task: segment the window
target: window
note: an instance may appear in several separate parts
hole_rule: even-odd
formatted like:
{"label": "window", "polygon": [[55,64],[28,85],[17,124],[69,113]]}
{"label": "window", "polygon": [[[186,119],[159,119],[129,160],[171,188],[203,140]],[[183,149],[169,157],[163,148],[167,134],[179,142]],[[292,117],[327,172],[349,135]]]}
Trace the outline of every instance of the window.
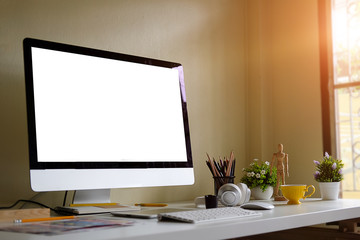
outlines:
{"label": "window", "polygon": [[330,66],[332,77],[327,78],[334,82],[329,84],[330,88],[330,103],[335,105],[330,107],[335,127],[336,151],[337,157],[343,160],[345,166],[343,170],[344,175],[344,179],[342,183],[343,196],[346,197],[353,192],[360,191],[360,0],[332,0],[331,11],[332,47],[332,66]]}

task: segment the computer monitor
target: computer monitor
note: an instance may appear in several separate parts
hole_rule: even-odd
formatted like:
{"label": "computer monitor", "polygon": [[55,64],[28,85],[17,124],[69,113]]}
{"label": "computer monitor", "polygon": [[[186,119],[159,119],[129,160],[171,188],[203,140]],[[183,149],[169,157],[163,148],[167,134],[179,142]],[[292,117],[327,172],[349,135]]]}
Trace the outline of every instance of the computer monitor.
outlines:
{"label": "computer monitor", "polygon": [[70,45],[35,39],[26,38],[23,42],[28,129],[28,138],[31,188],[35,191],[81,190],[184,185],[194,184],[194,178],[183,70],[182,64],[177,63]]}

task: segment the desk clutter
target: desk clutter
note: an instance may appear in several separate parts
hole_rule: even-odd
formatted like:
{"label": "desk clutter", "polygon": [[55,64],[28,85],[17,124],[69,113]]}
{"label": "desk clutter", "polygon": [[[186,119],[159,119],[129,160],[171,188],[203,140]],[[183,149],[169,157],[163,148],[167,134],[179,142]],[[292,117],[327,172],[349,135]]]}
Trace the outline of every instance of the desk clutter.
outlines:
{"label": "desk clutter", "polygon": [[[214,187],[214,194],[196,198],[195,203],[196,208],[171,209],[167,208],[167,204],[140,203],[135,206],[122,205],[113,203],[94,206],[87,204],[83,206],[71,206],[73,214],[86,214],[90,212],[78,212],[78,208],[96,207],[101,209],[97,213],[110,213],[114,216],[121,217],[135,217],[145,218],[140,214],[136,214],[141,208],[156,210],[163,207],[162,212],[151,213],[149,218],[157,217],[159,221],[172,220],[189,223],[196,223],[211,222],[221,220],[233,220],[248,217],[259,217],[267,214],[257,210],[273,210],[275,205],[301,205],[300,199],[305,199],[314,193],[316,188],[312,185],[300,184],[285,184],[285,175],[288,176],[288,155],[283,152],[283,146],[279,143],[278,152],[274,153],[271,162],[266,161],[262,163],[255,160],[251,163],[249,168],[242,169],[245,174],[240,183],[234,184],[236,159],[232,150],[229,157],[220,158],[216,160],[207,154],[206,164],[212,174]],[[0,231],[5,231],[49,235],[57,235],[70,232],[85,231],[92,229],[131,226],[137,222],[131,219],[87,216],[76,216],[50,217],[50,210],[46,208],[34,209],[0,210]],[[314,161],[318,171],[314,174],[315,179],[320,179],[324,163],[334,176],[341,180],[342,176],[341,168],[343,167],[341,160],[334,160],[326,153],[323,162]],[[275,188],[273,195],[274,199],[265,199],[266,201],[250,201],[250,197],[254,188],[259,186],[260,181]],[[351,222],[349,226],[353,227],[356,222]],[[313,189],[309,194],[308,189]],[[315,201],[310,199],[309,203]]]}
{"label": "desk clutter", "polygon": [[128,226],[133,225],[134,221],[130,220],[122,219],[110,219],[91,217],[74,217],[70,219],[41,221],[25,223],[5,224],[0,225],[0,231],[16,232],[21,233],[39,234],[46,235],[57,235],[71,232],[82,231],[88,231],[92,229],[105,228],[117,227]]}
{"label": "desk clutter", "polygon": [[103,204],[72,204],[71,206],[67,207],[57,207],[54,209],[58,212],[59,212],[67,214],[80,215],[90,214],[107,213],[115,212],[120,211],[131,211],[140,210],[140,206],[136,206],[124,205],[116,203],[105,203]]}
{"label": "desk clutter", "polygon": [[23,219],[41,218],[45,218],[50,217],[50,209],[48,208],[33,208],[29,209],[24,209],[4,210],[0,210],[0,223],[7,223],[5,222],[13,223],[15,219],[16,220]]}
{"label": "desk clutter", "polygon": [[[234,184],[234,176],[236,160],[232,150],[229,157],[219,158],[218,161],[210,157],[207,153],[207,159],[206,163],[209,169],[213,176],[214,182],[214,195],[208,195],[203,199],[200,197],[195,200],[195,204],[198,205],[205,202],[206,208],[212,208],[217,207],[217,204],[214,204],[215,199],[219,200],[223,206],[231,207],[242,204],[249,201],[251,192],[247,185],[242,183]],[[209,200],[212,199],[212,201]]]}
{"label": "desk clutter", "polygon": [[[251,163],[249,167],[243,169],[244,175],[238,184],[234,184],[235,160],[234,152],[232,150],[229,157],[219,158],[218,161],[210,157],[208,153],[206,153],[207,157],[206,163],[214,179],[214,192],[213,199],[217,198],[224,206],[230,207],[243,204],[249,201],[250,195],[257,200],[269,200],[273,196],[275,201],[288,201],[287,204],[302,204],[299,200],[300,198],[304,199],[311,196],[315,191],[315,187],[311,185],[295,184],[297,185],[285,185],[285,177],[289,176],[288,165],[288,154],[284,153],[282,144],[278,144],[278,152],[274,153],[270,162],[269,161],[261,162],[256,159]],[[214,203],[214,199],[210,204],[210,194],[205,197],[205,202],[206,208],[212,208],[218,206]],[[310,186],[314,190],[309,194],[305,194],[308,190]],[[201,199],[197,199],[194,203],[198,204]],[[282,196],[284,192],[287,196]],[[251,207],[253,205],[247,205]]]}
{"label": "desk clutter", "polygon": [[57,235],[69,232],[89,230],[95,228],[106,228],[132,225],[134,222],[133,220],[115,219],[101,219],[91,216],[82,217],[70,216],[53,216],[51,217],[49,208],[31,208],[28,209],[0,210],[0,231],[25,233],[49,235]]}

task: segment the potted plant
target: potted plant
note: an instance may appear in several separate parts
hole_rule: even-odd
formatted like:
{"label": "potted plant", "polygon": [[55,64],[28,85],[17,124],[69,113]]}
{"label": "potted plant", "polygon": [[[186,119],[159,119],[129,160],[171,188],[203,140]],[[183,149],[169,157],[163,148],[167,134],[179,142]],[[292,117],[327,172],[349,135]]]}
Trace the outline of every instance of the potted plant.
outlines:
{"label": "potted plant", "polygon": [[315,180],[319,183],[320,188],[321,196],[323,200],[334,200],[338,199],[339,192],[340,188],[340,181],[343,180],[342,167],[343,169],[344,165],[341,160],[336,159],[331,156],[326,152],[324,157],[322,161],[313,160],[316,168],[314,175]]}
{"label": "potted plant", "polygon": [[[264,162],[260,162],[255,158],[248,168],[243,168],[244,175],[241,179],[241,182],[246,184],[251,190],[251,194],[255,199],[262,200],[266,200],[270,199],[273,193],[273,188],[276,184],[277,180],[276,167],[270,168],[270,164],[268,161]],[[273,174],[270,174],[272,170]]]}

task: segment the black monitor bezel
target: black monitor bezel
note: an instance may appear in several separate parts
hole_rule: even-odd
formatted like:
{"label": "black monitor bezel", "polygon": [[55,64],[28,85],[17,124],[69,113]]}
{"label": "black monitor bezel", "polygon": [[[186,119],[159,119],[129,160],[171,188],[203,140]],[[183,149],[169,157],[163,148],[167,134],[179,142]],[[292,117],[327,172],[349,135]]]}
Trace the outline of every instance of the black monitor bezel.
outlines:
{"label": "black monitor bezel", "polygon": [[185,96],[184,89],[180,87],[179,93],[182,99],[183,119],[185,136],[187,153],[187,162],[38,162],[37,149],[35,115],[34,95],[33,84],[32,57],[31,47],[33,47],[79,54],[117,60],[127,61],[137,63],[157,66],[171,68],[181,67],[181,64],[178,63],[143,57],[131,55],[84,47],[55,42],[29,38],[24,38],[23,43],[24,64],[27,116],[28,138],[29,157],[30,169],[108,169],[117,168],[121,169],[128,168],[192,168],[193,166],[188,118],[187,107],[186,100],[182,97]]}

